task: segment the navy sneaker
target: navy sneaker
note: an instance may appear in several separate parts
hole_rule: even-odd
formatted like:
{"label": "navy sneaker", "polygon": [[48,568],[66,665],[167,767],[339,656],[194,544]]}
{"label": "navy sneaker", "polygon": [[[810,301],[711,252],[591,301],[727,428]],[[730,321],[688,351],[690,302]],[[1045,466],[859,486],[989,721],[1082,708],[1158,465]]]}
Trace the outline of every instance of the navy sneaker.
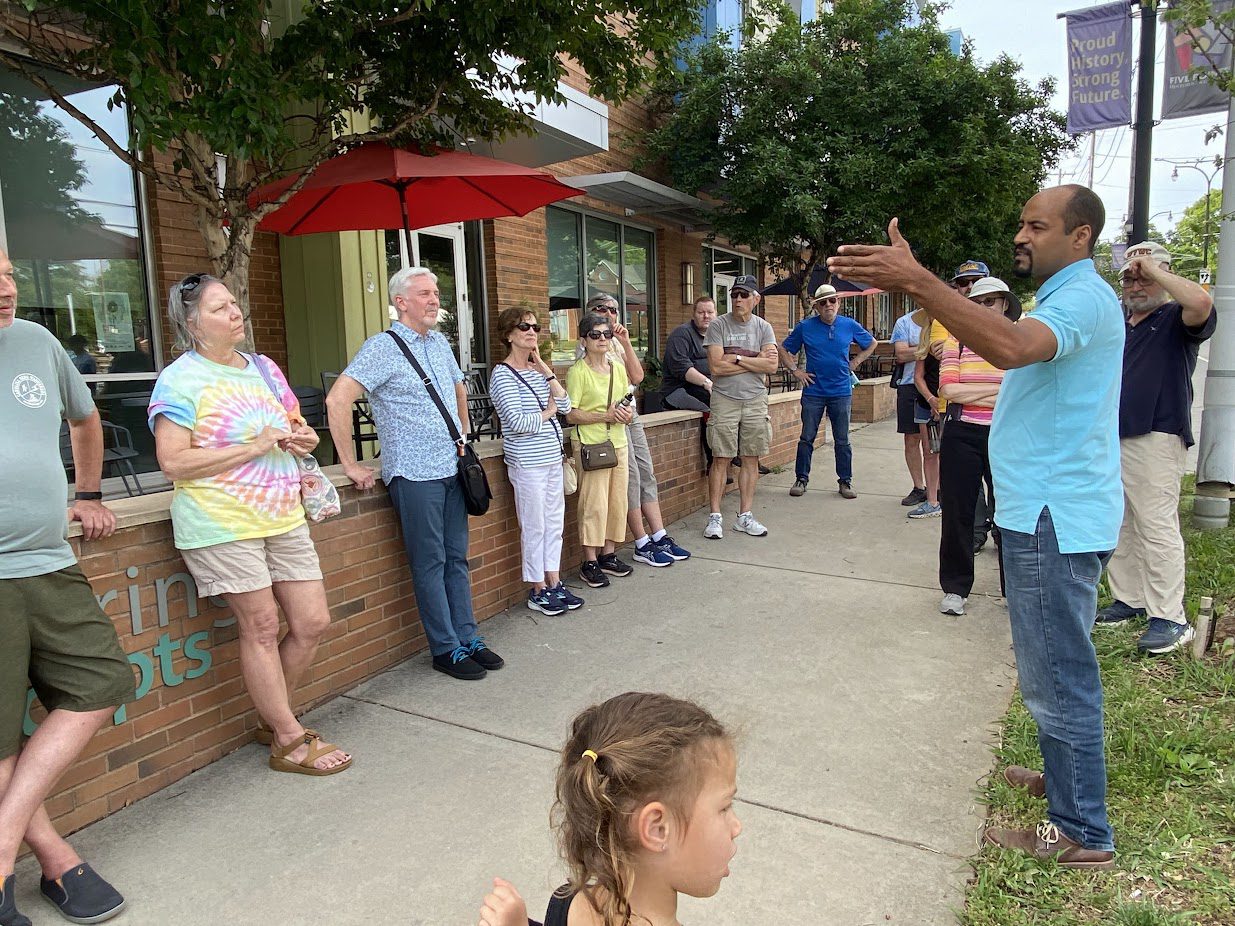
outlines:
{"label": "navy sneaker", "polygon": [[567,609],[566,604],[546,588],[539,591],[533,590],[529,591],[527,603],[528,608],[552,616],[563,614]]}
{"label": "navy sneaker", "polygon": [[691,558],[691,553],[685,549],[677,545],[673,538],[666,534],[660,541],[654,541],[661,551],[669,556],[676,561],[681,561]]}
{"label": "navy sneaker", "polygon": [[1140,651],[1155,655],[1166,654],[1191,642],[1194,637],[1194,631],[1191,625],[1185,622],[1181,624],[1160,618],[1150,618],[1148,630],[1138,641],[1137,647]]}
{"label": "navy sneaker", "polygon": [[619,558],[616,553],[610,553],[608,554],[602,554],[597,561],[601,570],[605,573],[619,577],[624,577],[628,576],[633,572],[633,568],[627,563]]}
{"label": "navy sneaker", "polygon": [[81,924],[101,923],[120,913],[125,905],[125,899],[87,864],[83,862],[54,880],[43,878],[41,882],[41,890],[46,899],[69,921]]}
{"label": "navy sneaker", "polygon": [[575,595],[560,581],[557,585],[549,589],[550,593],[569,610],[575,610],[582,607],[585,603],[585,600]]}
{"label": "navy sneaker", "polygon": [[[661,568],[674,565],[675,560],[665,552],[655,543],[650,540],[641,547],[637,547],[632,557],[636,562],[640,562],[653,567]],[[602,561],[602,568],[606,567]]]}
{"label": "navy sneaker", "polygon": [[15,875],[10,875],[4,879],[3,884],[0,888],[0,926],[32,926],[31,920],[18,912],[15,902]]}
{"label": "navy sneaker", "polygon": [[1143,608],[1134,608],[1119,600],[1114,600],[1112,604],[1099,610],[1096,615],[1095,624],[1100,625],[1113,626],[1121,624],[1130,619],[1144,617],[1146,613]]}

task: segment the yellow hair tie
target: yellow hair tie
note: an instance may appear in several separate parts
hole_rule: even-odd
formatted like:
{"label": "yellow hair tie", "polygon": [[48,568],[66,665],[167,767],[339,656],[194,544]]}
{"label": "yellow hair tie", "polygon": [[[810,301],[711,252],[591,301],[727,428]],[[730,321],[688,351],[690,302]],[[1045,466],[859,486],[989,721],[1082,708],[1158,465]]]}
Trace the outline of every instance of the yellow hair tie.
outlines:
{"label": "yellow hair tie", "polygon": [[581,755],[581,758],[591,758],[594,762],[598,760],[599,756],[596,752],[590,749],[585,749]]}

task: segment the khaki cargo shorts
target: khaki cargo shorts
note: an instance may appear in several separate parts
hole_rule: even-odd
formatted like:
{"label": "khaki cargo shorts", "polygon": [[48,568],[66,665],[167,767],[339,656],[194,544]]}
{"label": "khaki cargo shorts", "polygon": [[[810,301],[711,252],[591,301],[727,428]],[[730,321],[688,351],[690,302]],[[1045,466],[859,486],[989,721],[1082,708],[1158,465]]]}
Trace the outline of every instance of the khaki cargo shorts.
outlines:
{"label": "khaki cargo shorts", "polygon": [[322,580],[323,576],[308,525],[302,524],[292,530],[279,535],[230,541],[200,548],[179,551],[194,580],[200,597],[257,591],[278,582]]}
{"label": "khaki cargo shorts", "polygon": [[710,413],[707,424],[708,442],[714,456],[724,459],[732,458],[740,455],[762,457],[770,453],[771,437],[771,428],[768,412],[768,399],[766,393],[746,401],[735,400],[713,392],[710,403]]}
{"label": "khaki cargo shorts", "polygon": [[112,622],[101,610],[90,585],[77,565],[44,575],[0,580],[0,759],[15,755],[20,749],[28,686],[33,688],[41,703],[50,711],[60,709],[83,713],[117,706],[135,700],[136,685],[134,671],[119,642]]}

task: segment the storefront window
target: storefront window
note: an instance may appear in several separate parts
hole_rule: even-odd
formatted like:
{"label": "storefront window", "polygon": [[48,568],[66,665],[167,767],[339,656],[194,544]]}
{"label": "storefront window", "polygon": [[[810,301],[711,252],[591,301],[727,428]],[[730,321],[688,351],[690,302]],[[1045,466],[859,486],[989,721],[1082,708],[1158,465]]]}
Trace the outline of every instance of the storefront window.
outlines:
{"label": "storefront window", "polygon": [[588,299],[600,294],[612,295],[622,308],[622,321],[630,330],[633,345],[643,357],[655,349],[654,339],[655,323],[654,235],[647,230],[563,209],[548,207],[546,223],[548,244],[550,331],[555,363],[573,361],[580,313]]}
{"label": "storefront window", "polygon": [[[161,356],[150,313],[135,173],[75,119],[58,109],[46,94],[9,69],[0,67],[0,240],[13,262],[19,294],[19,316],[44,326],[55,335],[89,383],[107,427],[105,438],[132,443],[138,458],[131,460],[140,472],[157,469],[152,443],[145,421],[145,409]],[[116,88],[84,84],[52,72],[43,73],[70,101],[115,139],[129,138],[125,107],[107,105]]]}

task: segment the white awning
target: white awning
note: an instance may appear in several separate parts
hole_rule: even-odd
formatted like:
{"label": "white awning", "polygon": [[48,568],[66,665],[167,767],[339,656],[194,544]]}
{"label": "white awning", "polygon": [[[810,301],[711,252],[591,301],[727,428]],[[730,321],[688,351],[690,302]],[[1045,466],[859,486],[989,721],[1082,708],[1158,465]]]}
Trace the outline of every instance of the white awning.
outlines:
{"label": "white awning", "polygon": [[591,195],[610,203],[624,207],[627,217],[648,216],[682,226],[686,231],[710,228],[711,205],[696,197],[629,171],[576,176],[558,176],[561,181],[586,191]]}

